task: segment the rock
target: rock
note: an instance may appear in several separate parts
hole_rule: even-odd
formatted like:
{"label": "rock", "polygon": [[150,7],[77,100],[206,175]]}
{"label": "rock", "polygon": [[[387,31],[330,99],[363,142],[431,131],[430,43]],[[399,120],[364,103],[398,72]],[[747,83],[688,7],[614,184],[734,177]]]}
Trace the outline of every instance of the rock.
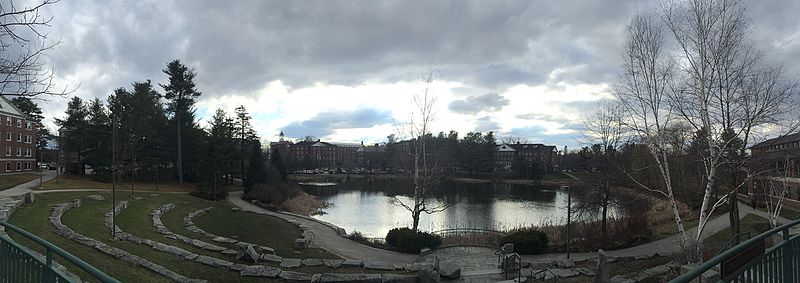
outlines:
{"label": "rock", "polygon": [[153,194],[148,195],[151,197],[155,197],[160,195],[158,194],[153,193]]}
{"label": "rock", "polygon": [[441,282],[441,281],[439,273],[430,268],[428,268],[417,271],[417,277],[419,278],[419,282],[422,283],[436,283]]}
{"label": "rock", "polygon": [[234,250],[227,249],[220,252],[227,255],[237,255],[238,252]]}
{"label": "rock", "polygon": [[281,271],[279,275],[280,278],[284,280],[291,281],[299,281],[310,282],[312,278],[312,274],[298,272],[288,271]]}
{"label": "rock", "polygon": [[248,266],[243,269],[240,273],[241,276],[250,276],[261,277],[276,278],[281,272],[281,270],[277,268],[265,266],[257,265],[251,265],[253,266]]}
{"label": "rock", "polygon": [[303,238],[297,238],[294,243],[294,247],[295,249],[299,249],[301,250],[306,248],[306,240]]}
{"label": "rock", "polygon": [[648,277],[652,277],[664,274],[670,271],[669,267],[665,265],[660,265],[645,270],[642,272],[648,275]]}
{"label": "rock", "polygon": [[268,254],[262,254],[260,258],[261,260],[276,263],[281,263],[283,259],[282,257],[274,255]]}
{"label": "rock", "polygon": [[319,266],[323,265],[323,261],[320,259],[304,259],[301,261],[303,266]]}
{"label": "rock", "polygon": [[260,254],[257,253],[253,245],[248,245],[246,249],[245,250],[246,254],[248,255],[250,260],[251,260],[255,263],[257,263],[260,258]]}
{"label": "rock", "polygon": [[25,194],[24,201],[26,203],[32,203],[34,201],[35,197],[34,198],[34,193],[33,191],[29,191],[29,192]]}
{"label": "rock", "polygon": [[285,268],[297,268],[301,266],[302,264],[300,259],[286,258],[284,258],[280,265],[280,267]]}
{"label": "rock", "polygon": [[237,207],[234,207],[230,210],[234,212],[239,212],[241,209]]}
{"label": "rock", "polygon": [[607,282],[612,283],[635,283],[635,281],[634,280],[623,277],[620,275],[618,275],[613,277]]}
{"label": "rock", "polygon": [[344,261],[345,260],[322,259],[323,263],[326,267],[333,268],[340,268]]}
{"label": "rock", "polygon": [[645,260],[649,259],[649,256],[647,255],[638,255],[633,258],[636,260]]}
{"label": "rock", "polygon": [[375,261],[369,260],[363,262],[363,266],[365,269],[384,270],[389,271],[393,271],[394,269],[394,265],[380,261]]}
{"label": "rock", "polygon": [[461,272],[461,268],[459,265],[452,261],[443,261],[438,264],[440,265],[439,266],[438,271],[440,276],[445,278],[452,279],[456,279],[460,277]]}
{"label": "rock", "polygon": [[230,268],[231,270],[240,271],[244,270],[248,265],[242,264],[234,264],[230,266]]}
{"label": "rock", "polygon": [[608,282],[609,279],[608,260],[604,250],[600,249],[598,252],[598,261],[596,270],[596,274],[592,282],[595,283],[603,283]]}
{"label": "rock", "polygon": [[274,249],[270,247],[264,246],[258,246],[258,251],[263,254],[273,254],[274,256],[275,252]]}
{"label": "rock", "polygon": [[432,250],[430,248],[426,247],[420,250],[420,255],[423,256],[428,255],[432,253]]}
{"label": "rock", "polygon": [[382,282],[387,283],[416,283],[417,281],[417,276],[413,275],[409,275],[389,274],[382,274],[381,277]]}
{"label": "rock", "polygon": [[580,268],[575,268],[574,270],[586,276],[593,277],[597,274],[593,271],[587,268],[582,267]]}
{"label": "rock", "polygon": [[561,259],[555,259],[553,262],[554,265],[561,268],[571,268],[575,266],[575,264],[572,260],[564,258],[559,258]]}
{"label": "rock", "polygon": [[347,259],[343,261],[342,265],[347,266],[356,267],[360,267],[362,266],[362,262],[361,260]]}
{"label": "rock", "polygon": [[342,274],[324,273],[320,276],[319,283],[336,282],[344,282],[381,283],[381,274]]}
{"label": "rock", "polygon": [[138,196],[133,198],[135,200],[140,200],[144,198],[142,197]]}
{"label": "rock", "polygon": [[81,207],[81,199],[75,199],[71,201],[73,202],[72,203],[73,207],[77,208]]}
{"label": "rock", "polygon": [[580,274],[579,272],[571,269],[551,269],[552,272],[557,276],[561,278],[567,278],[577,276]]}
{"label": "rock", "polygon": [[214,258],[202,255],[199,255],[195,260],[195,261],[214,267],[215,265],[216,267]]}
{"label": "rock", "polygon": [[235,263],[232,262],[220,259],[216,259],[215,257],[214,265],[216,266],[220,266],[228,268],[233,267],[231,266]]}
{"label": "rock", "polygon": [[[225,237],[219,236],[212,238],[212,241],[224,243],[228,243],[230,244],[237,243],[237,240],[232,239]],[[242,246],[246,246],[246,243],[245,245]]]}

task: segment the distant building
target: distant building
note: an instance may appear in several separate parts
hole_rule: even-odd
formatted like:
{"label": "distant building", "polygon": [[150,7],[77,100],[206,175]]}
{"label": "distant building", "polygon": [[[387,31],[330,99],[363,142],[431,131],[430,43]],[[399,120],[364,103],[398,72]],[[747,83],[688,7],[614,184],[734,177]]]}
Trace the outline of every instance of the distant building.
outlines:
{"label": "distant building", "polygon": [[748,165],[752,171],[761,171],[766,173],[751,179],[747,187],[748,193],[760,196],[766,195],[770,186],[776,186],[778,190],[783,190],[783,184],[785,183],[788,189],[785,204],[791,206],[796,209],[800,208],[800,133],[795,133],[762,142],[751,147],[751,153],[752,157]]}
{"label": "distant building", "polygon": [[366,146],[362,143],[350,143],[334,142],[306,140],[295,143],[281,139],[280,141],[270,143],[270,147],[278,150],[289,168],[298,169],[315,169],[358,168],[377,167],[375,163],[382,163],[384,159],[385,146],[377,144],[373,146]]}
{"label": "distant building", "polygon": [[513,144],[504,143],[497,145],[495,155],[495,167],[496,171],[510,171],[514,160],[519,157],[528,162],[536,162],[541,165],[546,172],[553,172],[557,166],[556,160],[558,155],[558,151],[556,147],[542,144],[525,144],[518,142]]}
{"label": "distant building", "polygon": [[24,114],[14,106],[4,96],[0,95],[0,148],[3,150],[0,155],[0,173],[11,173],[29,171],[35,169],[36,165],[36,124],[31,118]]}

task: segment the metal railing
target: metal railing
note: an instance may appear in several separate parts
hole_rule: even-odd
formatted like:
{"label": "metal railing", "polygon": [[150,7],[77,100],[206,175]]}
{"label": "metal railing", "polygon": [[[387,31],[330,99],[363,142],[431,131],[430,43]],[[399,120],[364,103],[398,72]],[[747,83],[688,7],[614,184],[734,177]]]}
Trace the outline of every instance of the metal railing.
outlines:
{"label": "metal railing", "polygon": [[442,247],[463,245],[480,246],[493,248],[497,248],[501,239],[507,235],[505,232],[493,230],[473,228],[453,228],[430,232],[433,234],[442,237]]}
{"label": "metal railing", "polygon": [[[800,224],[800,220],[795,220],[765,232],[725,251],[686,273],[669,282],[676,283],[689,282],[700,277],[703,273],[720,265],[721,282],[800,282],[800,235],[790,236],[789,229],[796,225]],[[783,241],[773,247],[765,250],[764,247],[766,239],[781,232]]]}
{"label": "metal railing", "polygon": [[54,267],[53,262],[54,254],[57,255],[85,271],[101,282],[121,282],[99,270],[77,257],[27,231],[8,223],[4,221],[0,221],[0,225],[17,233],[38,244],[46,249],[45,257],[37,256],[34,252],[14,241],[6,236],[0,236],[0,282],[80,282],[73,278]]}

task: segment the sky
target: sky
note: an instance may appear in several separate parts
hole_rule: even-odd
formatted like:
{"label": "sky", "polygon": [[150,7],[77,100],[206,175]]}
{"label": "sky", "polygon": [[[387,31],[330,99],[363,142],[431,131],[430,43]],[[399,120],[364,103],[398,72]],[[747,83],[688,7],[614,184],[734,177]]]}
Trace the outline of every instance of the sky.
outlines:
{"label": "sky", "polygon": [[[62,42],[44,58],[55,71],[58,86],[78,87],[72,94],[87,100],[96,97],[105,100],[114,89],[150,79],[155,83],[166,83],[167,77],[162,72],[167,62],[178,58],[197,72],[196,83],[202,93],[196,104],[200,126],[205,124],[218,107],[230,113],[243,104],[253,117],[254,128],[264,141],[276,141],[281,130],[289,139],[311,136],[330,141],[376,143],[385,141],[388,134],[404,136],[403,127],[413,112],[412,96],[425,90],[424,76],[434,73],[429,91],[436,99],[432,132],[455,130],[463,135],[471,131],[493,131],[500,140],[515,136],[527,141],[576,148],[588,141],[582,132],[582,118],[600,100],[610,98],[610,88],[620,72],[625,25],[635,13],[655,9],[658,1],[299,1],[102,1],[70,0],[46,8],[42,14],[53,17],[47,40]],[[800,73],[800,22],[796,17],[800,1],[748,1],[752,41],[765,52],[767,61],[784,65],[788,76],[796,79]],[[39,102],[45,113],[47,126],[54,128],[53,118],[63,118],[67,99],[54,97]]]}

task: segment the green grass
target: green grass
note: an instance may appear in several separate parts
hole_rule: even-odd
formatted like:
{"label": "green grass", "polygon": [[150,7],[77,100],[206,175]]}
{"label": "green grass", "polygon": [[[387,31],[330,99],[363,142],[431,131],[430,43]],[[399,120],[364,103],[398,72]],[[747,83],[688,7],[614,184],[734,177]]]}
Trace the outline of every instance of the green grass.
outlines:
{"label": "green grass", "polygon": [[[112,190],[112,183],[107,183],[94,181],[91,176],[83,176],[61,175],[58,178],[44,183],[43,190],[70,189],[103,189]],[[151,191],[174,192],[188,192],[197,190],[195,184],[189,183],[185,183],[181,185],[173,181],[169,182],[165,181],[157,184],[153,182],[134,182],[134,191]],[[121,182],[117,184],[117,191],[129,191],[131,187],[130,182]]]}
{"label": "green grass", "polygon": [[[674,221],[664,223],[651,227],[652,233],[651,240],[658,240],[666,238],[674,235],[678,233],[676,225]],[[684,220],[683,223],[684,229],[687,230],[698,227],[697,226],[700,220],[696,219],[689,220]]]}
{"label": "green grass", "polygon": [[[167,279],[148,270],[125,263],[86,246],[63,238],[53,232],[53,228],[47,218],[51,215],[53,205],[66,202],[76,198],[82,198],[82,207],[72,209],[65,214],[61,221],[76,232],[147,259],[185,276],[217,282],[265,282],[263,278],[241,278],[238,273],[224,268],[215,268],[157,251],[148,246],[122,241],[110,241],[110,230],[102,224],[103,214],[111,208],[111,192],[67,192],[42,194],[37,195],[35,202],[23,206],[13,216],[10,222],[43,238],[124,282],[167,282]],[[129,207],[122,211],[117,218],[117,225],[126,232],[145,238],[176,246],[196,253],[236,262],[233,256],[199,249],[180,241],[165,238],[153,229],[150,211],[167,203],[174,203],[176,208],[162,216],[162,221],[171,231],[221,246],[234,247],[216,242],[184,229],[182,219],[185,215],[197,209],[213,206],[213,210],[205,215],[195,218],[195,224],[212,233],[229,237],[238,236],[242,241],[273,247],[278,255],[296,258],[329,258],[334,259],[338,257],[322,249],[312,248],[297,251],[292,248],[294,240],[300,236],[300,230],[295,226],[275,217],[244,212],[232,212],[232,206],[226,201],[212,202],[193,197],[183,193],[160,193],[152,197],[150,192],[137,194],[141,200],[130,199],[128,192],[117,192],[117,201],[129,200]],[[332,269],[322,267],[304,267],[290,270],[310,274],[327,272],[344,273],[374,273],[360,268],[346,268]],[[44,249],[23,237],[11,233],[13,239],[44,254]],[[64,260],[58,260],[85,280],[91,278],[88,274],[69,264]],[[84,197],[91,194],[99,194],[105,197],[105,201],[91,201]],[[279,264],[259,263],[278,268]]]}
{"label": "green grass", "polygon": [[[789,220],[794,220],[800,218],[800,212],[795,211],[790,209],[786,207],[781,208],[780,216],[782,217]],[[767,212],[767,209],[764,207],[758,207],[757,209],[762,211]]]}
{"label": "green grass", "polygon": [[0,190],[5,190],[26,182],[37,179],[41,176],[36,173],[25,173],[21,174],[6,175],[0,176]]}
{"label": "green grass", "polygon": [[[753,214],[749,214],[740,220],[741,233],[750,233],[749,237],[753,237],[770,229],[769,222],[767,219]],[[729,227],[707,238],[704,242],[705,248],[707,252],[706,255],[709,258],[716,254],[732,237],[731,230]],[[739,239],[742,241],[749,239],[747,236],[743,236]]]}

